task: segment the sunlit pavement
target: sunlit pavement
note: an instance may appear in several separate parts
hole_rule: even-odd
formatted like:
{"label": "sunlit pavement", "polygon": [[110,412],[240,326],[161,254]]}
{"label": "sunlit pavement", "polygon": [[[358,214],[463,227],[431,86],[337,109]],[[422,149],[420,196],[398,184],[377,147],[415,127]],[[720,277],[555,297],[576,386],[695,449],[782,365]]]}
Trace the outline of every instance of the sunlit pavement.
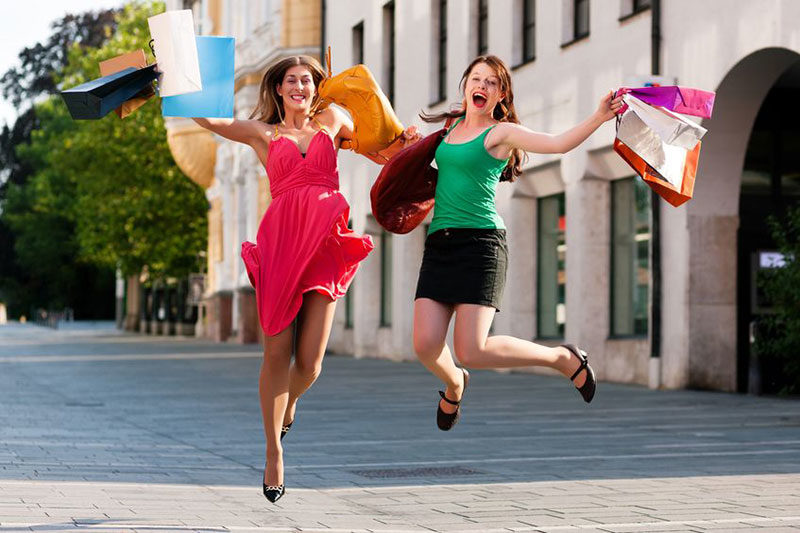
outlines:
{"label": "sunlit pavement", "polygon": [[14,324],[0,327],[0,531],[40,530],[145,531],[317,531],[335,532],[500,531],[592,532],[667,531],[800,531],[800,405],[798,401],[693,391],[652,391],[637,387],[601,383],[595,401],[587,407],[564,378],[474,371],[461,422],[449,434],[438,431],[434,421],[438,383],[418,364],[329,356],[317,385],[304,398],[293,428],[285,440],[287,494],[273,506],[260,493],[264,449],[256,382],[261,356],[260,347],[120,334],[104,323],[58,330]]}

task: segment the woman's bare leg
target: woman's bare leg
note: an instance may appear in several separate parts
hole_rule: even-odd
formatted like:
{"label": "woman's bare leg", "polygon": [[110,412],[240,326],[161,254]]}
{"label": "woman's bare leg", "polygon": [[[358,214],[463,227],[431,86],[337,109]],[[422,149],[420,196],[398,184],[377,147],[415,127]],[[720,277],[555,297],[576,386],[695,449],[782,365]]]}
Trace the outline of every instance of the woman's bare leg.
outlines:
{"label": "woman's bare leg", "polygon": [[266,461],[267,465],[264,480],[267,485],[278,485],[283,483],[283,472],[282,449],[280,441],[280,430],[289,394],[289,366],[292,352],[293,336],[293,327],[289,326],[277,335],[265,337],[264,355],[259,378],[259,390],[266,444]]}
{"label": "woman's bare leg", "polygon": [[304,295],[302,308],[298,317],[297,328],[297,342],[294,360],[289,370],[289,389],[288,402],[282,425],[286,425],[294,420],[296,407],[299,397],[309,389],[321,372],[323,357],[325,353],[333,321],[336,303],[328,296],[315,292],[309,292]]}
{"label": "woman's bare leg", "polygon": [[[450,351],[446,343],[446,335],[453,312],[453,307],[427,298],[420,298],[415,300],[414,313],[413,338],[415,352],[418,358],[426,368],[443,381],[446,387],[445,393],[448,398],[455,401],[460,401],[463,391],[463,372],[456,366]],[[440,406],[445,413],[454,413],[457,407],[440,400]]]}
{"label": "woman's bare leg", "polygon": [[[568,378],[580,367],[580,359],[565,348],[561,347],[552,348],[514,337],[502,335],[488,336],[490,327],[496,311],[493,307],[470,304],[457,304],[455,312],[454,347],[457,359],[465,366],[472,368],[504,368],[528,366],[544,366],[556,369]],[[582,372],[573,382],[578,388],[585,383],[586,373]]]}

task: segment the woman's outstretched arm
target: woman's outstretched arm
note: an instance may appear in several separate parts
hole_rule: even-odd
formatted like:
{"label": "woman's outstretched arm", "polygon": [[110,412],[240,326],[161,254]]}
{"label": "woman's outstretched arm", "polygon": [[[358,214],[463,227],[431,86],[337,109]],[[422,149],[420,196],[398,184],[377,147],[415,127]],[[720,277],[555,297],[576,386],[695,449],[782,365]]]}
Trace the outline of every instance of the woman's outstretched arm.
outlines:
{"label": "woman's outstretched arm", "polygon": [[257,120],[249,120],[226,118],[192,118],[196,123],[202,127],[230,140],[250,145],[264,138],[265,129],[265,125],[261,122]]}
{"label": "woman's outstretched arm", "polygon": [[527,152],[542,153],[566,153],[584,142],[600,125],[614,117],[622,105],[621,97],[611,99],[614,94],[610,92],[602,98],[597,110],[580,124],[563,133],[556,135],[533,131],[521,125],[510,123],[502,123],[498,125],[493,144],[503,145],[511,149],[517,148]]}

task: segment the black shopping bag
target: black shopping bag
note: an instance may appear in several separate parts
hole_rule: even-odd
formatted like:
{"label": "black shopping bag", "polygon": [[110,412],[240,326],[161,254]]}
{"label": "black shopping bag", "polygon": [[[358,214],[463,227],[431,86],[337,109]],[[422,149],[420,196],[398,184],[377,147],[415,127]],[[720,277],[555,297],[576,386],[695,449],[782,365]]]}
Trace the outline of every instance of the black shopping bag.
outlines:
{"label": "black shopping bag", "polygon": [[135,96],[157,78],[156,65],[152,65],[141,69],[130,67],[110,75],[99,78],[61,92],[63,98],[73,119],[97,119],[101,118],[124,102]]}

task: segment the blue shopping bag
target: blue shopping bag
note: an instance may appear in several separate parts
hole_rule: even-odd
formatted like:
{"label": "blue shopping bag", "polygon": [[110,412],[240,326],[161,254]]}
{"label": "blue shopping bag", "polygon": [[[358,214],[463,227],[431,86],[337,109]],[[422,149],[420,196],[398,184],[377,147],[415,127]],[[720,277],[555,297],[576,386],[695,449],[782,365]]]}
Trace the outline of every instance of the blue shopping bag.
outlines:
{"label": "blue shopping bag", "polygon": [[197,36],[196,40],[202,83],[202,91],[162,98],[162,115],[172,117],[233,118],[234,82],[234,37]]}

